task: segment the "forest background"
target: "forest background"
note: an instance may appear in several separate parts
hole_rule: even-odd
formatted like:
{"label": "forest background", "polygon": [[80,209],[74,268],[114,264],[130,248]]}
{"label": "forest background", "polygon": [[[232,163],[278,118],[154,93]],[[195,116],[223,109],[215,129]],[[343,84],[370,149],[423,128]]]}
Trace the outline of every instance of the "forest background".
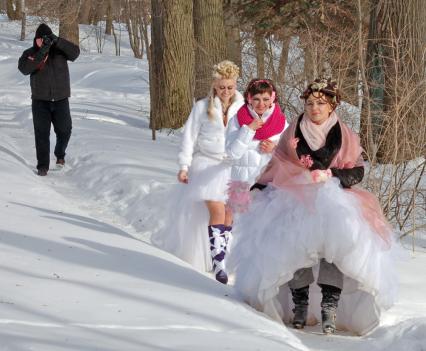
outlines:
{"label": "forest background", "polygon": [[210,88],[211,66],[224,59],[230,59],[241,67],[240,90],[254,77],[269,78],[275,82],[280,96],[280,103],[290,120],[303,111],[299,97],[307,83],[317,77],[331,77],[337,81],[342,93],[344,102],[339,108],[339,115],[355,130],[359,132],[365,152],[364,157],[368,165],[364,185],[378,196],[385,213],[401,237],[412,235],[414,244],[416,234],[426,230],[426,184],[425,180],[426,130],[426,0],[153,0],[1,0],[0,11],[7,14],[9,19],[22,21],[21,40],[27,37],[26,16],[39,16],[41,20],[59,22],[59,35],[76,43],[80,42],[79,24],[91,25],[95,34],[98,52],[102,53],[106,35],[114,38],[116,56],[120,54],[122,36],[127,34],[135,58],[145,58],[149,61],[150,91],[150,112],[148,117],[154,140],[158,131],[172,131],[183,126],[194,101],[207,95]]}

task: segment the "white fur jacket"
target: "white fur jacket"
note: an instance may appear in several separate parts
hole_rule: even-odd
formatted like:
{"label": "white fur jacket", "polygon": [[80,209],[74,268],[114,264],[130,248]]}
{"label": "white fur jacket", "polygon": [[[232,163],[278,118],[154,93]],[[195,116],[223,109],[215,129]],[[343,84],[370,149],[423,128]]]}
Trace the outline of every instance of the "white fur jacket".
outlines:
{"label": "white fur jacket", "polygon": [[[217,97],[214,98],[214,118],[210,120],[207,113],[208,103],[208,98],[201,99],[195,103],[189,116],[185,124],[183,134],[180,153],[178,155],[178,162],[181,170],[187,170],[191,166],[192,160],[195,155],[200,154],[216,159],[221,160],[225,159],[226,155],[225,148],[225,135],[227,127],[223,125],[222,109],[220,99]],[[228,122],[228,127],[239,109],[244,103],[243,97],[237,90],[233,101],[227,112]]]}

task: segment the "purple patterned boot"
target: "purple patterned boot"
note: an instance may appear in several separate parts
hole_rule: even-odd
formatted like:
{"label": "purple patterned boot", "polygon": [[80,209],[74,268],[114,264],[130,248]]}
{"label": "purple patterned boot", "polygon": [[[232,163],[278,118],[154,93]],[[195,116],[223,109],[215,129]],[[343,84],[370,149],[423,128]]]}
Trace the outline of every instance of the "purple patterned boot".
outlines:
{"label": "purple patterned boot", "polygon": [[230,250],[230,246],[232,241],[232,226],[224,226],[224,234],[223,232],[225,239],[225,248],[226,254],[229,254]]}
{"label": "purple patterned boot", "polygon": [[228,277],[225,270],[225,260],[226,249],[225,226],[221,224],[217,225],[209,225],[208,227],[210,247],[212,259],[213,267],[213,271],[215,275],[216,280],[226,285],[228,281]]}

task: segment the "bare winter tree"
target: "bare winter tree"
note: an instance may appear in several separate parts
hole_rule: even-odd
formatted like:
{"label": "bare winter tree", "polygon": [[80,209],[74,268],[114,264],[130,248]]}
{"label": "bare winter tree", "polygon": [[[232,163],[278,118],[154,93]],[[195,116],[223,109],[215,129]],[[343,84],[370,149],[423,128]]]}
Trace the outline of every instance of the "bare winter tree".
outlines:
{"label": "bare winter tree", "polygon": [[113,19],[114,14],[113,11],[114,9],[113,4],[113,0],[107,0],[106,3],[106,14],[105,33],[107,35],[112,35]]}
{"label": "bare winter tree", "polygon": [[366,10],[359,1],[359,24],[363,25],[363,13],[369,13],[369,21],[365,26],[369,28],[368,42],[360,36],[360,53],[366,48],[366,60],[361,62],[360,71],[362,79],[363,95],[361,122],[361,138],[370,166],[364,182],[367,187],[378,195],[386,215],[404,236],[426,227],[426,191],[423,181],[426,169],[425,150],[426,141],[425,60],[425,25],[422,19],[425,13],[420,1],[415,0],[395,3],[393,1],[369,0],[369,6]]}
{"label": "bare winter tree", "polygon": [[194,67],[193,34],[193,4],[192,0],[152,0],[152,29],[151,33],[152,51],[150,72],[151,118],[151,129],[178,128],[182,126],[189,114],[192,104]]}
{"label": "bare winter tree", "polygon": [[91,24],[90,21],[90,17],[92,4],[92,0],[82,0],[81,3],[78,20],[80,24]]}
{"label": "bare winter tree", "polygon": [[20,0],[21,2],[21,8],[22,12],[21,19],[21,31],[20,40],[23,41],[25,40],[26,32],[26,20],[27,16],[26,12],[27,12],[25,1],[26,0]]}
{"label": "bare winter tree", "polygon": [[289,47],[292,35],[291,30],[284,29],[278,33],[277,38],[280,43],[281,49],[279,58],[279,62],[276,76],[273,77],[276,83],[281,86],[285,83],[285,77],[289,51]]}
{"label": "bare winter tree", "polygon": [[130,44],[135,57],[138,58],[142,58],[146,49],[148,59],[149,61],[149,46],[148,27],[150,23],[151,16],[150,11],[150,4],[148,0],[124,0],[124,15],[128,31]]}
{"label": "bare winter tree", "polygon": [[6,11],[7,15],[10,20],[20,20],[22,15],[22,7],[21,0],[6,0]]}
{"label": "bare winter tree", "polygon": [[224,0],[223,8],[224,16],[224,20],[226,40],[227,49],[226,50],[228,59],[232,61],[240,67],[240,71],[242,74],[242,61],[241,54],[242,50],[241,43],[241,35],[240,33],[241,29],[239,23],[239,19],[236,14],[235,10],[238,2],[237,0]]}
{"label": "bare winter tree", "polygon": [[254,33],[254,40],[256,57],[257,69],[257,77],[265,77],[265,59],[266,45],[264,35],[262,32],[255,30]]}
{"label": "bare winter tree", "polygon": [[64,38],[78,45],[79,45],[79,37],[78,16],[80,8],[80,1],[72,1],[63,0],[58,3],[58,12],[60,21],[59,28],[59,35]]}
{"label": "bare winter tree", "polygon": [[384,162],[397,162],[411,159],[426,154],[425,135],[426,77],[425,73],[426,35],[426,24],[424,20],[426,13],[426,8],[424,0],[409,0],[405,1],[389,0],[371,0],[370,23],[367,51],[366,92],[365,106],[362,121],[362,129],[370,139],[364,139],[364,146],[375,159]]}
{"label": "bare winter tree", "polygon": [[28,14],[39,16],[42,21],[48,21],[52,19],[59,19],[59,35],[79,45],[79,37],[78,16],[80,8],[80,0],[71,1],[65,0],[26,0],[26,7],[28,11]]}
{"label": "bare winter tree", "polygon": [[207,95],[210,89],[212,66],[226,58],[226,40],[224,23],[223,6],[222,0],[194,0],[193,5],[194,5],[193,18],[194,23],[195,53],[195,89],[194,93],[196,100]]}

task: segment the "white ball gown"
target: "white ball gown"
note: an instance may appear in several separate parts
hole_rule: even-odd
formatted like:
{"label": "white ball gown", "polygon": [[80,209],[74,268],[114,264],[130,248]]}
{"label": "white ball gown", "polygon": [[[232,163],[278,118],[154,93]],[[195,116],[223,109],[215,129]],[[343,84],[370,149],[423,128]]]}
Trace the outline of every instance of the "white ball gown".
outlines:
{"label": "white ball gown", "polygon": [[[291,292],[287,285],[297,270],[306,267],[314,267],[314,274],[318,274],[318,265],[321,258],[336,265],[344,275],[344,284],[337,312],[337,328],[361,335],[366,333],[378,325],[381,311],[388,308],[394,303],[397,291],[395,263],[399,250],[390,232],[384,236],[379,233],[381,227],[387,230],[379,217],[369,216],[365,193],[359,197],[359,191],[343,189],[338,178],[333,177],[324,182],[313,183],[309,170],[301,166],[295,151],[294,140],[295,122],[284,133],[271,162],[260,178],[260,183],[269,184],[263,191],[255,190],[249,211],[240,216],[233,229],[234,239],[227,265],[235,279],[235,287],[245,301],[255,308],[282,323],[289,323],[293,317]],[[358,139],[342,124],[342,149],[332,163],[335,168],[352,158],[356,160],[360,152],[350,148],[347,142],[350,137],[355,144]],[[321,320],[320,311],[321,291],[314,282],[310,287],[308,325]]]}

